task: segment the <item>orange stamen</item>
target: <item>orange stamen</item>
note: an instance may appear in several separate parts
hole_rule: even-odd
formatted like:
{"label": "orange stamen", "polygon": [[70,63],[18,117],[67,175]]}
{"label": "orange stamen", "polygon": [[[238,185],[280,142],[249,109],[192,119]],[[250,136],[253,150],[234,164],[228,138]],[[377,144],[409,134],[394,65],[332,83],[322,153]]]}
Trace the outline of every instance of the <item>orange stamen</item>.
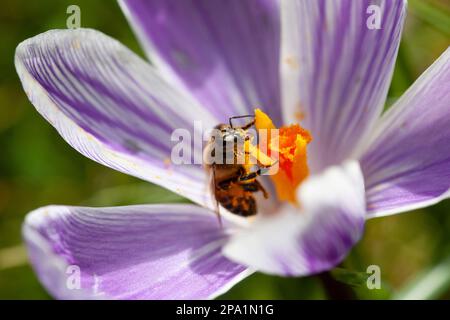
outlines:
{"label": "orange stamen", "polygon": [[[259,109],[255,109],[255,127],[260,131],[265,128],[268,131],[266,135],[259,135],[264,138],[260,140],[259,144],[267,143],[267,156],[258,150],[257,157],[258,161],[265,163],[269,163],[266,157],[277,154],[279,162],[278,161],[279,168],[278,172],[270,176],[275,185],[278,199],[288,201],[293,204],[297,204],[296,195],[296,190],[309,174],[309,170],[307,162],[307,145],[311,142],[312,138],[310,133],[297,124],[281,127],[276,132],[272,131],[275,127],[271,119],[263,112]],[[273,140],[275,138],[279,139]]]}

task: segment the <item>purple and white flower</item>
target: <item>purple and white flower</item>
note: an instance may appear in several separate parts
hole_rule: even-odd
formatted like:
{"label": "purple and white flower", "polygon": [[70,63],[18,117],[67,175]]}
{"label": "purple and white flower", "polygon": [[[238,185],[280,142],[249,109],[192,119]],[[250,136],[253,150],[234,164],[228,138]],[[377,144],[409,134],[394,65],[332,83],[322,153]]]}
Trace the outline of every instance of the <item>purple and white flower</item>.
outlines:
{"label": "purple and white flower", "polygon": [[[52,30],[25,41],[18,46],[15,59],[16,68],[28,97],[36,108],[71,146],[87,157],[112,168],[162,186],[192,200],[192,205],[169,204],[100,208],[49,206],[35,210],[27,216],[23,230],[31,261],[40,280],[55,298],[169,299],[198,299],[215,297],[255,271],[288,276],[304,276],[330,269],[342,261],[361,236],[366,219],[402,212],[434,204],[450,195],[450,50],[446,51],[387,112],[383,110],[398,49],[406,10],[406,0],[287,0],[211,0],[183,1],[161,0],[122,0],[120,4],[153,64],[148,63],[113,39],[95,30]],[[200,165],[167,166],[172,144],[169,137],[175,128],[191,128],[195,119],[208,128],[225,121],[231,116],[251,113],[256,105],[280,125],[296,122],[302,114],[302,123],[313,135],[308,158],[311,174],[297,191],[301,209],[276,201],[275,196],[264,208],[278,213],[249,220],[223,211],[223,227],[218,223],[209,194],[205,193],[206,174]],[[367,6],[377,4],[382,12],[381,29],[366,28]],[[80,290],[68,289],[66,269],[70,264],[80,267]],[[198,146],[193,152],[202,153]]]}

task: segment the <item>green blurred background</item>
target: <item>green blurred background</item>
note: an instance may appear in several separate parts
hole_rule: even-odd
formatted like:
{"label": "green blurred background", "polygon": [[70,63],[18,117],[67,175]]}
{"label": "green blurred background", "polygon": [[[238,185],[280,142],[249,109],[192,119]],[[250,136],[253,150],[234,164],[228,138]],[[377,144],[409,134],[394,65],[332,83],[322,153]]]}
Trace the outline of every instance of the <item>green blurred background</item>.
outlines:
{"label": "green blurred background", "polygon": [[[72,4],[80,5],[82,26],[98,29],[116,38],[139,54],[143,54],[117,3],[111,0],[43,0],[39,1],[11,0],[2,2],[0,12],[0,299],[49,299],[50,297],[39,283],[27,261],[26,253],[21,240],[21,225],[26,213],[35,208],[51,204],[106,206],[161,202],[183,202],[183,199],[160,188],[114,171],[85,158],[71,148],[35,110],[23,92],[13,65],[14,50],[20,41],[50,29],[66,27],[66,8]],[[393,298],[450,299],[450,200],[437,205],[409,213],[369,221],[363,239],[352,251],[341,267],[332,272],[333,277],[350,288],[359,299]],[[407,20],[393,81],[389,95],[388,105],[402,94],[423,71],[450,45],[450,0],[410,0]],[[329,296],[320,277],[296,278],[281,278],[256,274],[239,284],[223,297],[241,299],[325,299]],[[380,265],[383,283],[381,290],[368,290],[365,285],[366,267],[372,264]]]}

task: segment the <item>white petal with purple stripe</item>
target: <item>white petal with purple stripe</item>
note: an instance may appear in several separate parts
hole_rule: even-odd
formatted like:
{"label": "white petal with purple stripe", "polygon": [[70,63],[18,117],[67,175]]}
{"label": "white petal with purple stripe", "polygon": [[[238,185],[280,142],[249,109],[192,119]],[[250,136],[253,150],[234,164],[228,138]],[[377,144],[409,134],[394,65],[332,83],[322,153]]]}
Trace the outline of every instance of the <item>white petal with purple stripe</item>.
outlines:
{"label": "white petal with purple stripe", "polygon": [[[206,181],[204,172],[199,165],[171,165],[170,161],[172,145],[171,135],[174,128],[183,128],[194,132],[194,121],[198,119],[204,126],[204,130],[213,126],[219,122],[212,114],[162,79],[150,65],[115,40],[97,31],[86,29],[76,30],[53,30],[24,41],[17,48],[15,60],[17,70],[28,97],[38,110],[58,131],[70,145],[87,157],[118,170],[158,184],[201,204],[210,203],[210,199],[204,194]],[[191,152],[201,159],[201,145]]]}
{"label": "white petal with purple stripe", "polygon": [[[232,262],[221,254],[221,248],[228,236],[212,212],[193,205],[144,205],[112,208],[96,208],[53,206],[41,208],[29,214],[23,228],[23,235],[28,246],[30,260],[40,280],[53,296],[60,299],[204,299],[214,297],[222,293],[251,273],[246,267]],[[79,268],[80,287],[73,286],[76,282],[69,266]]]}
{"label": "white petal with purple stripe", "polygon": [[370,217],[386,215],[414,209],[434,204],[450,196],[450,49],[447,49],[442,55],[381,118],[367,150],[362,158],[362,166],[366,180],[368,213]]}
{"label": "white petal with purple stripe", "polygon": [[303,276],[327,270],[335,266],[345,258],[351,248],[360,238],[363,231],[365,216],[364,183],[358,162],[349,162],[339,167],[331,167],[320,175],[311,177],[303,184],[298,193],[301,209],[287,208],[274,217],[262,217],[247,229],[231,238],[229,243],[224,247],[224,254],[231,259],[238,262],[267,273],[289,276]]}
{"label": "white petal with purple stripe", "polygon": [[168,79],[185,87],[186,91],[193,95],[207,108],[223,122],[227,121],[230,116],[252,114],[255,107],[259,107],[269,114],[277,125],[281,125],[280,91],[279,84],[279,47],[280,35],[279,8],[277,0],[253,0],[249,1],[235,0],[154,0],[150,1],[140,0],[121,0],[121,5],[130,23],[147,52],[149,57]]}
{"label": "white petal with purple stripe", "polygon": [[[390,82],[399,45],[405,13],[406,1],[400,0],[341,0],[337,1],[317,0],[294,0],[282,2],[282,47],[281,60],[284,118],[286,123],[290,123],[295,119],[304,118],[303,125],[312,132],[314,139],[309,148],[309,161],[312,171],[317,172],[330,165],[338,164],[349,158],[360,143],[364,143],[364,138],[382,111]],[[366,24],[370,16],[366,9],[371,5],[378,5],[381,11],[381,29],[369,29]]]}

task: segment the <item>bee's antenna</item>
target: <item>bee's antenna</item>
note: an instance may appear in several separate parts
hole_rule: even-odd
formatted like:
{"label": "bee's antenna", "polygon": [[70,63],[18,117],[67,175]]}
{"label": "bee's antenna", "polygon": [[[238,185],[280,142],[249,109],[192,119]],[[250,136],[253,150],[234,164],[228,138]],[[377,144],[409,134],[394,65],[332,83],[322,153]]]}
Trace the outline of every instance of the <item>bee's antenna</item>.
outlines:
{"label": "bee's antenna", "polygon": [[235,128],[234,127],[232,123],[232,120],[242,118],[255,118],[255,116],[253,115],[243,115],[241,116],[234,116],[229,118],[229,124],[231,128]]}

